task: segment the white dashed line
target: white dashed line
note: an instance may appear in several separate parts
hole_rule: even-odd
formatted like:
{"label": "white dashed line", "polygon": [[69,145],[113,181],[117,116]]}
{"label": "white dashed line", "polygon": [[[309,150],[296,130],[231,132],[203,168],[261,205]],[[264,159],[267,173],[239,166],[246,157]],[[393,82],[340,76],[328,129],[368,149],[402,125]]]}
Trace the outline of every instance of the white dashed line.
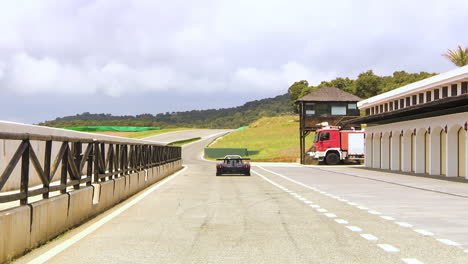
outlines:
{"label": "white dashed line", "polygon": [[387,244],[378,244],[378,246],[387,252],[391,253],[395,253],[400,251],[399,249],[391,245]]}
{"label": "white dashed line", "polygon": [[300,199],[298,200],[304,201],[307,199],[303,197],[301,197],[297,199]]}
{"label": "white dashed line", "polygon": [[354,232],[361,232],[362,230],[362,229],[356,226],[347,226],[345,227]]}
{"label": "white dashed line", "polygon": [[425,236],[432,236],[435,235],[431,232],[421,229],[414,229],[414,231]]}
{"label": "white dashed line", "polygon": [[402,261],[407,264],[424,264],[424,263],[418,260],[419,259],[409,258],[403,258]]}
{"label": "white dashed line", "polygon": [[[382,213],[375,211],[371,210],[364,206],[358,206],[358,204],[353,202],[349,202],[346,200],[336,196],[328,194],[324,192],[282,175],[259,166],[262,169],[269,172],[279,176],[292,182],[302,186],[333,198],[346,203],[352,206],[356,206],[362,210],[369,210],[368,212],[375,215],[379,215]],[[322,213],[329,212],[325,209],[319,207],[321,206],[315,204],[303,198],[296,193],[290,191],[257,172],[252,171],[270,183],[283,190],[289,193],[299,199],[303,201],[311,207],[317,209],[315,210]],[[377,244],[380,248],[387,252],[392,253],[401,252],[398,248],[388,244]],[[408,264],[423,264],[419,260],[412,258],[403,258],[402,261]],[[372,241],[376,241],[379,239],[371,234],[361,234],[361,236],[367,240]],[[459,244],[453,241],[446,239],[437,239],[444,244],[457,246],[461,244]],[[346,226],[346,228],[354,232],[362,232],[362,228],[355,226]],[[395,222],[399,225],[403,227],[413,227],[409,224],[404,222]],[[335,222],[342,224],[348,224],[348,221],[341,219],[335,219]],[[380,216],[381,218],[392,221],[395,220],[393,217],[387,216]],[[337,217],[335,214],[329,213],[324,214],[328,217],[333,218]],[[415,230],[416,232],[421,233],[421,231],[425,231],[425,234],[433,234],[429,232],[424,230]],[[468,249],[464,251],[468,253]]]}
{"label": "white dashed line", "polygon": [[438,241],[450,246],[459,246],[462,245],[458,243],[450,240],[448,239],[437,239]]}
{"label": "white dashed line", "polygon": [[334,214],[331,213],[328,213],[324,214],[324,215],[330,218],[334,218],[338,217]]}
{"label": "white dashed line", "polygon": [[378,239],[378,238],[371,234],[361,234],[361,236],[367,240],[372,241],[377,241]]}
{"label": "white dashed line", "polygon": [[404,222],[397,222],[395,223],[402,227],[408,227],[406,228],[412,227],[412,225],[408,223]]}
{"label": "white dashed line", "polygon": [[343,219],[335,219],[336,222],[340,224],[349,224],[349,222]]}

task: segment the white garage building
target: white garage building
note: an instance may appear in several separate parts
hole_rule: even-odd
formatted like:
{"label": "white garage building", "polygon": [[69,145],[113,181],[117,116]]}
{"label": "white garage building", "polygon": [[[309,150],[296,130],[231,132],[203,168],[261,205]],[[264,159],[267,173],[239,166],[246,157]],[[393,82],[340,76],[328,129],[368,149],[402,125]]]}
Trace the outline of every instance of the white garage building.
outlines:
{"label": "white garage building", "polygon": [[468,126],[468,65],[448,72],[431,77],[367,99],[358,103],[358,107],[367,114],[363,117],[358,118],[358,123],[367,124],[366,133],[366,167],[385,169],[407,172],[421,173],[451,177],[463,177],[468,179],[468,168],[467,164],[468,150],[467,130]]}

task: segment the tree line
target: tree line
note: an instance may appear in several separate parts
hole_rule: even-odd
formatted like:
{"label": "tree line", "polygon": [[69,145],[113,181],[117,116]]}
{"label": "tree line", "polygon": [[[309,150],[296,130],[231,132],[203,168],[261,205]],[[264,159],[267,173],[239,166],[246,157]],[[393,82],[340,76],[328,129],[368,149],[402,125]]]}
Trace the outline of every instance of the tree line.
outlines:
{"label": "tree line", "polygon": [[59,117],[54,120],[44,122],[39,124],[40,125],[55,127],[95,126],[146,126],[167,128],[174,127],[215,128],[236,128],[247,125],[262,117],[269,117],[293,113],[293,109],[290,107],[288,94],[284,94],[273,98],[269,98],[248,102],[241,106],[229,108],[201,110],[196,110],[180,112],[171,112],[161,113],[154,115],[148,113],[134,116],[130,115],[119,116],[108,114],[94,114],[87,112],[71,116]]}
{"label": "tree line", "polygon": [[289,87],[287,94],[277,96],[273,98],[269,98],[248,102],[241,106],[229,108],[160,113],[155,115],[148,113],[134,116],[130,115],[119,116],[108,114],[94,114],[87,112],[71,116],[59,117],[54,120],[44,122],[39,125],[58,127],[91,126],[146,126],[167,128],[174,127],[215,128],[236,128],[248,125],[262,117],[269,117],[287,114],[291,114],[296,110],[295,105],[295,101],[309,93],[323,87],[336,87],[360,97],[364,99],[435,75],[434,73],[421,72],[419,73],[408,73],[404,71],[396,71],[390,76],[377,76],[371,69],[358,75],[357,79],[345,78],[340,77],[327,81],[323,81],[319,84],[315,86],[310,86],[308,81],[304,80],[295,82]]}
{"label": "tree line", "polygon": [[319,84],[315,86],[309,86],[308,81],[304,80],[298,81],[294,83],[289,87],[288,92],[291,102],[290,102],[295,108],[295,101],[311,92],[323,87],[336,87],[364,99],[374,96],[417,81],[436,75],[436,73],[421,72],[419,73],[408,73],[404,71],[396,71],[390,76],[377,76],[371,69],[358,75],[356,79],[338,77],[338,78],[328,81],[323,81]]}

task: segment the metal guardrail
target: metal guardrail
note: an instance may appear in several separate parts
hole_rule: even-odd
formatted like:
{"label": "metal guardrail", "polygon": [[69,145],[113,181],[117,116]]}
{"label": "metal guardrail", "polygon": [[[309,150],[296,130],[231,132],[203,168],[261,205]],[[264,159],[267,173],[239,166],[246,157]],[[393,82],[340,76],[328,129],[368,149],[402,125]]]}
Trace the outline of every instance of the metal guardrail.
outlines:
{"label": "metal guardrail", "polygon": [[[67,193],[67,187],[73,186],[74,189],[79,189],[81,184],[89,185],[118,177],[181,159],[181,147],[167,146],[143,141],[139,143],[134,141],[129,142],[124,140],[113,139],[109,140],[98,140],[86,138],[63,136],[49,136],[37,134],[19,133],[8,133],[0,132],[0,140],[12,140],[21,142],[10,160],[4,168],[0,168],[0,192],[5,185],[15,168],[20,166],[20,186],[19,191],[4,193],[0,193],[0,204],[19,200],[21,205],[27,204],[29,197],[40,195],[47,199],[50,192],[60,191],[62,193]],[[42,165],[31,144],[31,140],[45,142],[44,159]],[[31,174],[31,165],[39,177],[43,188],[31,188],[29,182]],[[52,148],[54,144],[59,144],[60,148],[56,156],[52,158]],[[60,184],[51,185],[52,181],[58,172],[60,176]]]}

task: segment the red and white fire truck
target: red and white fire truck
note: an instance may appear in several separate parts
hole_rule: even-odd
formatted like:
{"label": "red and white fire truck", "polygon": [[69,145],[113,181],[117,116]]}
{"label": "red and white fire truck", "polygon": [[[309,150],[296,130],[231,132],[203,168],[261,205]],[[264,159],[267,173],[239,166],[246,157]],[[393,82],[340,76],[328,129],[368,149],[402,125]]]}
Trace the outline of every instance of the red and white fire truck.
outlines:
{"label": "red and white fire truck", "polygon": [[321,129],[318,129],[315,133],[314,143],[312,148],[308,155],[317,160],[322,161],[329,165],[335,165],[345,161],[359,161],[364,160],[364,130],[341,130],[339,127],[327,126]]}

